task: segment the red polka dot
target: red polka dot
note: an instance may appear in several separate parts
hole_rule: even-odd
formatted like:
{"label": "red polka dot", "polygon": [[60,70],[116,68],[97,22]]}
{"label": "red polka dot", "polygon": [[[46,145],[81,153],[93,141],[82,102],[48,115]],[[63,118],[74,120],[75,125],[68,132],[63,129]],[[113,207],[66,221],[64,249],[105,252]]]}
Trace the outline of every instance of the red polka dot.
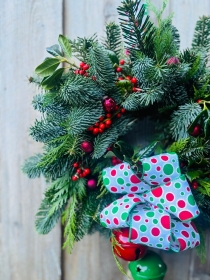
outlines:
{"label": "red polka dot", "polygon": [[195,245],[195,247],[200,245],[200,242],[198,240]]}
{"label": "red polka dot", "polygon": [[128,194],[128,197],[134,197],[134,194]]}
{"label": "red polka dot", "polygon": [[124,190],[124,187],[121,187],[122,190]]}
{"label": "red polka dot", "polygon": [[122,164],[121,166],[120,164],[120,169],[123,170],[124,168],[124,164]]}
{"label": "red polka dot", "polygon": [[139,215],[135,215],[134,217],[133,215],[133,220],[138,221],[140,221],[141,217]]}
{"label": "red polka dot", "polygon": [[183,208],[187,205],[186,204],[184,200],[179,200],[177,204],[178,204],[178,207]]}
{"label": "red polka dot", "polygon": [[132,188],[131,186],[130,191],[134,192],[138,191],[138,187],[136,186],[133,187]]}
{"label": "red polka dot", "polygon": [[187,191],[190,192],[190,188],[188,187],[187,186]]}
{"label": "red polka dot", "polygon": [[170,217],[165,215],[166,216],[161,217],[160,221],[162,226],[166,229],[170,229]]}
{"label": "red polka dot", "polygon": [[131,206],[129,205],[125,205],[125,208],[129,208]]}
{"label": "red polka dot", "polygon": [[103,218],[103,215],[101,213],[100,218]]}
{"label": "red polka dot", "polygon": [[114,218],[113,221],[115,225],[119,225],[119,222],[117,218]]}
{"label": "red polka dot", "polygon": [[171,239],[169,234],[168,239],[169,243],[170,242],[170,238]]}
{"label": "red polka dot", "polygon": [[159,167],[158,165],[156,168],[157,171],[160,171],[161,169],[160,165]]}
{"label": "red polka dot", "polygon": [[182,224],[186,227],[189,227],[189,224],[185,223]]}
{"label": "red polka dot", "polygon": [[159,188],[154,189],[151,191],[154,197],[161,197],[163,193],[163,191],[161,187],[157,187]]}
{"label": "red polka dot", "polygon": [[133,175],[130,177],[130,181],[134,184],[136,184],[141,182],[137,176]]}
{"label": "red polka dot", "polygon": [[157,209],[158,207],[159,206],[154,206],[154,209]]}
{"label": "red polka dot", "polygon": [[110,191],[111,190],[113,192],[117,192],[117,188],[115,187],[111,187]]}
{"label": "red polka dot", "polygon": [[196,227],[195,226],[193,222],[190,223],[193,228],[195,232],[198,232]]}
{"label": "red polka dot", "polygon": [[144,243],[148,242],[148,238],[147,237],[143,237],[139,240],[142,240],[140,241]]}
{"label": "red polka dot", "polygon": [[131,236],[132,241],[133,239],[137,239],[138,235],[138,232],[134,229],[132,227]]}
{"label": "red polka dot", "polygon": [[115,169],[111,171],[111,176],[116,176],[116,172],[117,173]]}
{"label": "red polka dot", "polygon": [[154,181],[151,181],[151,184],[156,185],[160,184],[159,183]]}
{"label": "red polka dot", "polygon": [[106,219],[107,224],[110,224],[110,220],[108,219]]}
{"label": "red polka dot", "polygon": [[190,219],[193,218],[193,214],[191,212],[187,211],[183,211],[179,214],[179,218],[181,221],[185,221]]}
{"label": "red polka dot", "polygon": [[146,219],[145,222],[148,222],[148,219]]}
{"label": "red polka dot", "polygon": [[166,196],[166,199],[171,202],[172,201],[174,200],[174,195],[172,193],[168,193]]}
{"label": "red polka dot", "polygon": [[196,214],[198,215],[200,213],[197,209]]}
{"label": "red polka dot", "polygon": [[129,164],[127,168],[130,169],[130,168]]}
{"label": "red polka dot", "polygon": [[148,176],[149,175],[145,173],[144,176]]}
{"label": "red polka dot", "polygon": [[123,205],[123,203],[120,203],[120,205]]}
{"label": "red polka dot", "polygon": [[169,182],[164,185],[168,187],[169,186],[171,186],[171,182]]}
{"label": "red polka dot", "polygon": [[186,249],[186,244],[185,240],[184,240],[180,238],[178,238],[178,240],[180,244],[180,251],[182,251]]}
{"label": "red polka dot", "polygon": [[168,156],[161,156],[161,159],[164,161],[168,161],[169,157],[168,159]]}
{"label": "red polka dot", "polygon": [[142,195],[145,197],[147,197],[147,194]]}
{"label": "red polka dot", "polygon": [[134,198],[133,201],[134,202],[136,203],[142,201],[138,198]]}
{"label": "red polka dot", "polygon": [[167,177],[168,178],[164,178],[163,182],[167,183],[167,181],[168,183],[171,179]]}
{"label": "red polka dot", "polygon": [[187,238],[189,237],[189,233],[186,231],[181,231],[181,234]]}
{"label": "red polka dot", "polygon": [[157,228],[153,228],[151,231],[152,235],[155,236],[159,236],[160,234],[160,230]]}
{"label": "red polka dot", "polygon": [[157,159],[153,158],[152,157],[151,162],[155,164],[156,162],[157,164]]}

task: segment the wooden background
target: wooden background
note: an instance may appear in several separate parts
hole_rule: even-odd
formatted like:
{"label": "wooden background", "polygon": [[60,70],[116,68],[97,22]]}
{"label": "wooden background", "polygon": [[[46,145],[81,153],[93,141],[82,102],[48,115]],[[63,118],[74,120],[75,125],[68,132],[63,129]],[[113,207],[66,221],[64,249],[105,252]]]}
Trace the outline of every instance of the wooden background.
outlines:
{"label": "wooden background", "polygon": [[[0,265],[0,280],[123,280],[127,279],[117,270],[111,254],[111,250],[109,242],[96,234],[86,238],[75,246],[75,250],[71,256],[61,250],[62,234],[60,224],[48,236],[39,236],[34,229],[34,216],[38,208],[45,186],[44,180],[29,180],[21,173],[20,168],[26,158],[41,149],[41,146],[28,137],[28,129],[38,115],[31,107],[32,96],[36,93],[36,89],[28,83],[27,78],[33,70],[46,56],[45,47],[57,43],[58,34],[63,33],[72,38],[79,36],[88,36],[96,32],[102,37],[104,33],[104,23],[117,19],[116,7],[120,4],[120,0],[12,0],[1,0],[0,19],[0,127],[1,131],[0,154]],[[198,17],[204,14],[209,16],[210,10],[210,0],[170,0],[166,13],[175,12],[174,23],[181,33],[182,49],[190,46],[192,36],[195,23]],[[178,254],[160,252],[168,266],[167,280],[205,280],[210,279],[210,257],[203,266],[192,250]],[[210,239],[207,243],[207,251],[210,251]],[[153,0],[154,3],[160,4],[160,0]],[[134,132],[133,137],[137,139],[138,135]]]}

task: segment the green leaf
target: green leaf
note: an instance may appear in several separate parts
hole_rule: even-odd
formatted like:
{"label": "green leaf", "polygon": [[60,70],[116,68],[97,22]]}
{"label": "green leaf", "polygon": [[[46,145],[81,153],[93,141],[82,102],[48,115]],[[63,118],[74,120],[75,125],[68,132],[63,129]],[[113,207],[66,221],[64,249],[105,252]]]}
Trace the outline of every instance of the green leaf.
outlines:
{"label": "green leaf", "polygon": [[46,50],[47,52],[56,57],[57,56],[63,56],[61,52],[58,44],[56,44],[50,47],[47,47]]}
{"label": "green leaf", "polygon": [[154,151],[154,150],[158,143],[156,140],[155,142],[154,142],[140,150],[135,156],[137,158],[142,158],[151,156]]}
{"label": "green leaf", "polygon": [[40,76],[45,77],[49,76],[49,75],[53,74],[53,73],[59,65],[60,63],[58,59],[56,58],[46,58],[43,63],[42,63],[35,69],[35,73]]}
{"label": "green leaf", "polygon": [[208,178],[204,178],[206,179],[201,179],[197,180],[200,186],[198,190],[204,194],[208,195],[209,197],[210,195],[210,179]]}
{"label": "green leaf", "polygon": [[71,58],[72,54],[72,49],[69,41],[65,36],[61,35],[59,35],[58,41],[64,53],[67,58]]}
{"label": "green leaf", "polygon": [[50,76],[46,78],[42,81],[41,85],[45,90],[49,90],[56,86],[60,79],[64,71],[64,68],[60,68],[58,69]]}
{"label": "green leaf", "polygon": [[187,131],[190,134],[192,134],[196,125],[199,124],[203,127],[204,127],[205,122],[209,117],[209,112],[207,108],[204,108],[204,109],[194,120],[189,127]]}
{"label": "green leaf", "polygon": [[121,140],[119,141],[118,141],[114,144],[114,148],[118,149],[123,155],[124,156],[131,159],[134,153],[134,150],[133,149],[130,145],[125,142]]}
{"label": "green leaf", "polygon": [[108,55],[108,56],[114,65],[115,64],[119,64],[119,60],[117,56],[113,51],[109,50],[106,49],[106,51]]}
{"label": "green leaf", "polygon": [[202,176],[203,174],[204,173],[200,170],[194,170],[192,171],[188,171],[186,174],[186,176],[189,180],[191,182],[196,179]]}

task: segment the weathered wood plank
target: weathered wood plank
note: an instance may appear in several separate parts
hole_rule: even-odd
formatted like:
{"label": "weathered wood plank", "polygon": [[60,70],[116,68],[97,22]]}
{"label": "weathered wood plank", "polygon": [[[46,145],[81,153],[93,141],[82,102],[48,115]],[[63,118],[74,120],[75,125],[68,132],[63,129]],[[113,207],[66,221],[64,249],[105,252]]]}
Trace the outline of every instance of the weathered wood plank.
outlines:
{"label": "weathered wood plank", "polygon": [[60,230],[59,225],[49,236],[40,236],[36,233],[34,228],[35,214],[40,203],[45,186],[44,180],[29,180],[21,172],[20,168],[26,158],[40,150],[40,146],[35,144],[28,136],[28,129],[38,115],[33,109],[31,105],[32,97],[35,93],[35,88],[28,83],[27,76],[31,74],[36,65],[43,60],[46,55],[45,47],[54,44],[57,40],[58,34],[62,32],[62,1],[53,0],[40,1],[24,0],[22,1],[12,0],[10,1],[1,1],[1,17],[0,21],[1,41],[1,73],[0,92],[1,96],[0,107],[1,151],[0,166],[1,198],[0,203],[1,209],[0,224],[1,222],[0,249],[0,279],[9,280],[41,280],[52,279],[58,280],[61,278],[60,259]]}

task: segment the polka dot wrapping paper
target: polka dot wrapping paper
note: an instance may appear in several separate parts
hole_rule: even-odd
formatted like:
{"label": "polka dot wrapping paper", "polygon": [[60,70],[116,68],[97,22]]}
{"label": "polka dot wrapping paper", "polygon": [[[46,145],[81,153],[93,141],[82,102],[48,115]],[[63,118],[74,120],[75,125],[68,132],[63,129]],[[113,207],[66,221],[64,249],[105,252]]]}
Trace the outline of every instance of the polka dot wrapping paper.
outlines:
{"label": "polka dot wrapping paper", "polygon": [[141,179],[136,176],[131,169],[128,163],[122,163],[115,166],[103,170],[103,180],[104,184],[109,191],[115,193],[126,194],[108,206],[103,210],[100,216],[102,226],[112,229],[130,227],[130,241],[136,244],[140,243],[152,247],[167,250],[172,250],[177,252],[196,247],[200,244],[200,237],[194,225],[191,220],[197,217],[200,213],[195,201],[188,183],[184,175],[181,173],[177,154],[173,152],[141,159],[143,170]]}

